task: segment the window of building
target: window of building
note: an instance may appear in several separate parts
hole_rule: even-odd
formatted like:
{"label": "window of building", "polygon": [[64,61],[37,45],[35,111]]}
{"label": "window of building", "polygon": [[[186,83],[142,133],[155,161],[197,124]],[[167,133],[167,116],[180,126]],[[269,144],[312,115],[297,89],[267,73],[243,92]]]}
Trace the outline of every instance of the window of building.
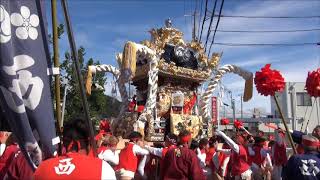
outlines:
{"label": "window of building", "polygon": [[312,105],[311,98],[312,97],[308,96],[310,95],[304,92],[300,93],[296,93],[297,102],[297,106],[310,106]]}

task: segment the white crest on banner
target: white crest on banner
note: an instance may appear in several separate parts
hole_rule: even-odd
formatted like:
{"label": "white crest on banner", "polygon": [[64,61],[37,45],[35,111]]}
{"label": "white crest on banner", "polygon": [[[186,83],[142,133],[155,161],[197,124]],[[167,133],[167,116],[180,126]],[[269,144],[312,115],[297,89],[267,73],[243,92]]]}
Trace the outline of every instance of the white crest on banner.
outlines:
{"label": "white crest on banner", "polygon": [[56,174],[61,175],[63,174],[70,175],[75,169],[76,168],[74,164],[71,163],[72,158],[67,158],[65,159],[59,160],[59,162],[60,162],[58,166],[54,167]]}
{"label": "white crest on banner", "polygon": [[[25,69],[32,66],[35,62],[33,58],[27,55],[19,55],[14,57],[13,62],[14,62],[12,66],[3,66],[2,69],[9,75],[17,76],[17,79],[13,79],[12,83],[12,87],[7,88],[0,85],[0,87],[4,95],[6,101],[8,105],[14,112],[19,113],[25,113],[25,106],[32,110],[34,110],[38,106],[40,102],[44,85],[40,77],[33,77],[31,72]],[[14,99],[14,95],[15,96],[22,100],[24,104],[16,104]]]}
{"label": "white crest on banner", "polygon": [[10,16],[9,14],[4,7],[5,6],[0,5],[0,43],[4,43],[8,42],[11,38],[11,31]]}
{"label": "white crest on banner", "polygon": [[302,174],[302,175],[307,176],[317,176],[317,175],[320,171],[320,169],[316,166],[317,162],[315,160],[311,159],[307,160],[301,160],[302,164],[303,165],[299,167]]}
{"label": "white crest on banner", "polygon": [[12,25],[19,27],[16,30],[16,36],[20,39],[26,39],[29,37],[33,40],[37,39],[38,35],[37,29],[36,29],[39,24],[39,18],[38,16],[34,14],[30,15],[30,11],[28,7],[24,6],[21,6],[20,10],[21,14],[17,13],[12,13],[11,16],[11,21]]}

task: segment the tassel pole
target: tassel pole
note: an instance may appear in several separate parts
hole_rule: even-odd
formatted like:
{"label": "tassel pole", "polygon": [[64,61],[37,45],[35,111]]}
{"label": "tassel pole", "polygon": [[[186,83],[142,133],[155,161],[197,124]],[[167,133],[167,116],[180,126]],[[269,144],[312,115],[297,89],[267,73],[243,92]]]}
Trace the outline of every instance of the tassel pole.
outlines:
{"label": "tassel pole", "polygon": [[286,123],[281,109],[277,98],[276,96],[273,96],[275,101],[281,117],[282,123],[284,124],[286,131],[286,133],[288,137],[290,144],[293,150],[294,154],[297,154],[296,148],[295,148],[293,140],[288,127]]}
{"label": "tassel pole", "polygon": [[[59,54],[58,41],[57,14],[57,4],[56,0],[51,0],[52,19],[53,45],[53,55],[54,67],[58,68],[59,66]],[[62,128],[63,126],[61,116],[61,110],[60,99],[61,101],[60,92],[60,74],[56,74],[58,75],[55,75],[55,92],[56,112],[56,116],[58,128],[57,127],[59,135],[61,138],[62,136]],[[60,142],[59,149],[60,155],[62,150],[61,144]]]}
{"label": "tassel pole", "polygon": [[68,37],[71,50],[72,58],[74,63],[79,84],[81,97],[85,115],[86,119],[89,129],[90,141],[92,149],[93,147],[93,152],[94,156],[97,156],[97,150],[95,141],[94,136],[94,131],[92,123],[90,117],[88,104],[83,79],[81,72],[79,60],[73,33],[71,25],[71,23],[66,0],[61,0],[62,5],[65,19],[67,28]]}

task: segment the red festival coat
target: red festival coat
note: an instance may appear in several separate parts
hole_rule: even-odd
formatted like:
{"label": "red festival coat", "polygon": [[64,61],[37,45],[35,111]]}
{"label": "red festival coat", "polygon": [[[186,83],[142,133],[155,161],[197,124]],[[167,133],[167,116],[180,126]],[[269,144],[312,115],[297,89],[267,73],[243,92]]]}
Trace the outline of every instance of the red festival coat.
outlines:
{"label": "red festival coat", "polygon": [[197,156],[194,151],[191,150],[186,147],[179,147],[177,148],[171,149],[167,152],[165,157],[164,160],[166,164],[163,168],[163,172],[161,175],[161,179],[166,180],[172,179],[187,180],[191,178],[191,179],[198,180],[204,180],[206,179],[204,175]]}
{"label": "red festival coat", "polygon": [[102,177],[103,165],[103,161],[97,158],[89,156],[76,153],[68,153],[64,156],[52,158],[42,162],[34,174],[34,180],[70,180],[83,179],[100,180]]}

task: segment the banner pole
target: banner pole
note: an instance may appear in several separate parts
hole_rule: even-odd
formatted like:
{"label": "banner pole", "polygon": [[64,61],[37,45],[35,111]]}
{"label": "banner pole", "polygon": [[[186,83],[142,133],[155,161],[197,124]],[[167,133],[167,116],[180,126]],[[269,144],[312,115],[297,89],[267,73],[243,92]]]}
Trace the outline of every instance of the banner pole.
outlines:
{"label": "banner pole", "polygon": [[86,95],[83,78],[81,74],[80,65],[78,58],[78,55],[75,42],[73,33],[69,14],[66,0],[61,0],[62,5],[65,19],[66,23],[67,29],[68,38],[71,50],[72,58],[74,62],[76,71],[76,74],[78,78],[80,91],[83,106],[86,119],[89,128],[90,140],[91,146],[93,149],[94,156],[97,156],[97,152],[96,145],[94,138],[94,131],[92,123],[90,117],[88,104],[87,100]]}

